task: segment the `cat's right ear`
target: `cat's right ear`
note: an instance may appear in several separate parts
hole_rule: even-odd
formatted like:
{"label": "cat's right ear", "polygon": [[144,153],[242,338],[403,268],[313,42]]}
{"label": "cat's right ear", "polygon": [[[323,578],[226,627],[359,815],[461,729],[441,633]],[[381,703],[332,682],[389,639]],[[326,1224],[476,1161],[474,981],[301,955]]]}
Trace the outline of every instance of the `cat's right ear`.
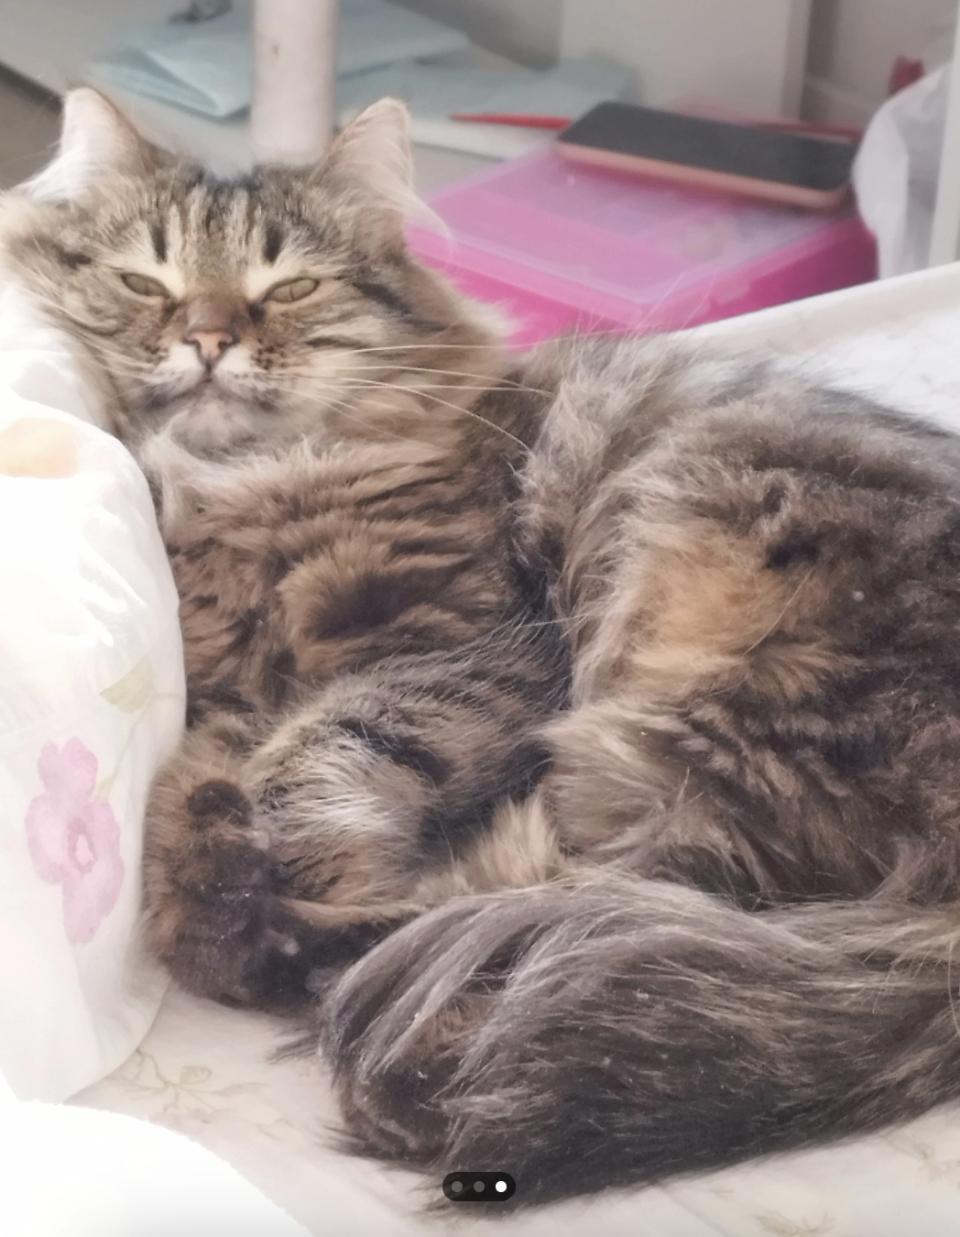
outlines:
{"label": "cat's right ear", "polygon": [[62,128],[58,151],[52,162],[36,176],[20,187],[20,191],[36,202],[81,201],[113,173],[135,175],[144,173],[155,158],[156,151],[103,95],[88,86],[71,90],[64,99]]}

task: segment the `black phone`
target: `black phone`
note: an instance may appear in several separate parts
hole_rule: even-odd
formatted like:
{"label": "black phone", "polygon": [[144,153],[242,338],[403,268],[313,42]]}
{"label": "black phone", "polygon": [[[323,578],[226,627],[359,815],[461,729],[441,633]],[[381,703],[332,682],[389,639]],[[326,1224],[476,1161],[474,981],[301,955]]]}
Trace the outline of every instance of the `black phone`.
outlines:
{"label": "black phone", "polygon": [[558,136],[557,151],[573,160],[634,171],[682,183],[725,190],[820,209],[838,206],[848,194],[856,141],[734,124],[616,102],[599,104]]}

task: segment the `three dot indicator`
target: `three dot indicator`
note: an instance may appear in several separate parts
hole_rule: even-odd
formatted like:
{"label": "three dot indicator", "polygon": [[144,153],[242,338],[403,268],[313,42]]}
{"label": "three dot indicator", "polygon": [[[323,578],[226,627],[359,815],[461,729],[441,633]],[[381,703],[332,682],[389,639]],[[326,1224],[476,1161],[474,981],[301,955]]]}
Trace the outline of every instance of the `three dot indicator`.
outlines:
{"label": "three dot indicator", "polygon": [[462,1171],[449,1174],[442,1183],[443,1194],[449,1199],[456,1202],[494,1202],[505,1201],[513,1196],[516,1191],[516,1183],[510,1174],[503,1172],[466,1172]]}

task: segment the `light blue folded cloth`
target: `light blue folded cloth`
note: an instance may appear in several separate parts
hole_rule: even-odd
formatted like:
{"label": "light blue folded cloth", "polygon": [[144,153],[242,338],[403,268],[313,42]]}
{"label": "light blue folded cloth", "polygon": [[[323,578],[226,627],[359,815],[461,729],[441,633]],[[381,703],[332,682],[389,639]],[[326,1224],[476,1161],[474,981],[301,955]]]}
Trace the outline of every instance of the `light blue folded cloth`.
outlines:
{"label": "light blue folded cloth", "polygon": [[249,13],[228,12],[208,20],[173,22],[141,30],[124,47],[91,65],[90,76],[104,83],[168,102],[185,109],[223,118],[242,110],[250,104],[252,79],[252,54]]}
{"label": "light blue folded cloth", "polygon": [[[89,66],[89,76],[107,85],[125,89],[217,118],[229,117],[249,107],[252,95],[251,9],[248,2],[225,7],[222,3],[206,7],[214,15],[205,17],[203,5],[194,4],[180,19],[142,29],[115,52]],[[469,39],[460,32],[381,0],[341,0],[338,52],[338,74],[345,75],[404,60],[458,50],[468,45]]]}
{"label": "light blue folded cloth", "polygon": [[547,70],[494,70],[415,63],[398,64],[348,76],[337,83],[337,105],[342,119],[386,94],[406,101],[414,119],[448,120],[453,113],[510,113],[576,119],[598,103],[619,97],[628,81],[629,71],[610,61],[569,59]]}

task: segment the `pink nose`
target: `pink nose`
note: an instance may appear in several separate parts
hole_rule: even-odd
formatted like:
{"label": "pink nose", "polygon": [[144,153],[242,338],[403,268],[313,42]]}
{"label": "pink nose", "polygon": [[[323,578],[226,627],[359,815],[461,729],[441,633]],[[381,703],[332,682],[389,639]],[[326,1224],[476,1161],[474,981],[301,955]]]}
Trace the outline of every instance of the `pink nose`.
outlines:
{"label": "pink nose", "polygon": [[185,333],[184,338],[185,342],[194,344],[197,348],[200,358],[206,362],[216,362],[228,348],[237,343],[237,337],[233,333],[219,330],[193,330]]}

